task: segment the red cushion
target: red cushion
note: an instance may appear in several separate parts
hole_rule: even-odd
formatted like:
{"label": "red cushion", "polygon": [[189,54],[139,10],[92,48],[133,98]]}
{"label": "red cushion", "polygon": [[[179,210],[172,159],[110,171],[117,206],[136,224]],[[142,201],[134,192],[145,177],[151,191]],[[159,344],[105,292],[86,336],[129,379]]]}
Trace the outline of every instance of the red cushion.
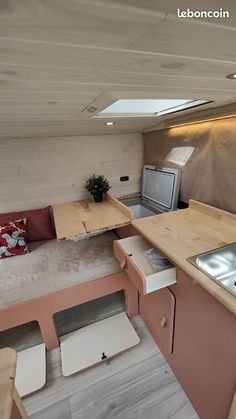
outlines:
{"label": "red cushion", "polygon": [[26,240],[30,242],[42,240],[49,240],[55,238],[55,231],[51,219],[50,210],[50,206],[43,209],[30,210],[26,211],[22,211],[11,213],[0,214],[0,225],[13,221],[20,218],[26,218],[27,220]]}
{"label": "red cushion", "polygon": [[0,225],[0,259],[5,258],[12,256],[21,255],[29,252],[28,248],[25,241],[26,231],[26,218],[20,220],[14,221]]}

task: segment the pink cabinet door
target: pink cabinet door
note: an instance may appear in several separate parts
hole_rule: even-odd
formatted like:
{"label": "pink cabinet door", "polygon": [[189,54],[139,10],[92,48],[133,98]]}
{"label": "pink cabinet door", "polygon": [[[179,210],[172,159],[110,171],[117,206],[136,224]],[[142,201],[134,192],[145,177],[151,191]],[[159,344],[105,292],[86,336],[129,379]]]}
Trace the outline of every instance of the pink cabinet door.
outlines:
{"label": "pink cabinet door", "polygon": [[146,295],[140,296],[140,314],[146,325],[160,348],[165,352],[172,353],[173,351],[174,320],[175,314],[175,298],[172,292],[167,288],[165,288]]}
{"label": "pink cabinet door", "polygon": [[174,351],[171,357],[165,355],[173,368],[174,372],[195,408],[201,419],[227,419],[230,407],[236,386],[236,317],[218,301],[185,273],[177,268],[177,284],[171,287],[175,295],[176,301]]}

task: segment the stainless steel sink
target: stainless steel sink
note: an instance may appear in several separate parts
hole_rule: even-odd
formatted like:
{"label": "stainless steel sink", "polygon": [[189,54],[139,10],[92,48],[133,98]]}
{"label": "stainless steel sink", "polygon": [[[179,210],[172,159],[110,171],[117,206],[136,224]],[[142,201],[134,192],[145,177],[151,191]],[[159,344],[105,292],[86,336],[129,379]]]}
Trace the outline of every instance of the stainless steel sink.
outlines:
{"label": "stainless steel sink", "polygon": [[235,243],[198,255],[192,257],[188,259],[188,261],[205,273],[221,286],[234,296],[236,296],[236,243]]}

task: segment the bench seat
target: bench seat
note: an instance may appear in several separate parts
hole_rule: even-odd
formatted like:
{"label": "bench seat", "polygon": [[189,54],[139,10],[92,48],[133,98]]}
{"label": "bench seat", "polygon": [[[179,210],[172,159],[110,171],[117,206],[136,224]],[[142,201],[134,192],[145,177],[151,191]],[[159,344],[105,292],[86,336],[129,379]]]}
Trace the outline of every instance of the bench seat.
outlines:
{"label": "bench seat", "polygon": [[120,267],[114,255],[112,245],[113,241],[118,237],[112,232],[108,232],[99,236],[77,242],[66,240],[59,241],[55,240],[37,241],[29,244],[31,253],[19,256],[12,257],[0,260],[0,309],[10,305],[25,301],[81,283],[93,280],[97,278],[106,276],[120,271]]}

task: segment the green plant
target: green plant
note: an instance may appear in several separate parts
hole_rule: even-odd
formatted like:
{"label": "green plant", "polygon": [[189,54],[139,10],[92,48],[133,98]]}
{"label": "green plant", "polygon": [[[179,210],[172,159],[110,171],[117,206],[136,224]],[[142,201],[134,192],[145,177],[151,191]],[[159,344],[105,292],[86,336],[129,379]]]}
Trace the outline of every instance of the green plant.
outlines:
{"label": "green plant", "polygon": [[86,180],[85,187],[90,194],[94,195],[98,192],[104,193],[108,191],[111,187],[108,181],[105,177],[104,175],[94,175],[94,174],[91,176]]}

